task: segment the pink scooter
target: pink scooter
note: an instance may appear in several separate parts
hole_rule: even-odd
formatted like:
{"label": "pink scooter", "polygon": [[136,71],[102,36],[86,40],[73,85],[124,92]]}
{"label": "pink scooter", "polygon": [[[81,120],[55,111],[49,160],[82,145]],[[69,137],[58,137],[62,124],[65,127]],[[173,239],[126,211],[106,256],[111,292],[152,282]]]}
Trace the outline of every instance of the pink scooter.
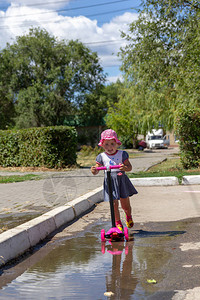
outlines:
{"label": "pink scooter", "polygon": [[115,224],[115,218],[113,200],[112,188],[111,179],[111,169],[118,169],[122,166],[118,165],[113,165],[115,166],[110,166],[109,168],[103,167],[98,167],[95,169],[100,170],[106,170],[107,174],[107,181],[108,187],[109,199],[111,215],[112,226],[106,234],[104,229],[101,230],[101,241],[104,242],[107,240],[111,241],[109,242],[116,241],[120,241],[125,239],[127,241],[129,240],[128,229],[127,227],[124,228],[124,232],[117,228]]}

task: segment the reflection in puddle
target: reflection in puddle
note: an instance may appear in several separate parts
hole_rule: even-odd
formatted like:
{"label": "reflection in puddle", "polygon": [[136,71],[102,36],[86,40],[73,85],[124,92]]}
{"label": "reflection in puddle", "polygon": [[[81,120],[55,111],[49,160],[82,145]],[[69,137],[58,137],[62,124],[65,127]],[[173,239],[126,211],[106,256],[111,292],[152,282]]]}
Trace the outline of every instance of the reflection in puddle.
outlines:
{"label": "reflection in puddle", "polygon": [[[90,232],[86,232],[84,236],[83,235],[69,239],[58,245],[40,261],[34,265],[21,275],[0,290],[0,299],[81,299],[107,299],[104,292],[111,292],[114,294],[108,299],[144,299],[148,296],[154,294],[157,290],[157,285],[148,284],[146,280],[152,278],[159,282],[163,279],[162,268],[168,261],[172,254],[166,245],[170,241],[177,235],[184,233],[183,231],[166,231],[160,232],[137,230],[134,235],[134,240],[127,242],[116,242],[110,245],[109,243],[102,245],[100,239],[101,226],[94,226]],[[106,227],[109,229],[109,222]]]}
{"label": "reflection in puddle", "polygon": [[[35,209],[35,211],[30,212],[30,210],[28,210],[22,213],[16,213],[9,216],[8,216],[4,214],[0,214],[0,229],[2,228],[6,228],[6,230],[11,229],[28,221],[41,215],[41,213],[44,213],[49,210],[47,209],[40,209],[39,205],[38,208],[37,206],[38,211]],[[40,212],[38,212],[39,210],[40,210]],[[0,232],[1,234],[1,230]]]}

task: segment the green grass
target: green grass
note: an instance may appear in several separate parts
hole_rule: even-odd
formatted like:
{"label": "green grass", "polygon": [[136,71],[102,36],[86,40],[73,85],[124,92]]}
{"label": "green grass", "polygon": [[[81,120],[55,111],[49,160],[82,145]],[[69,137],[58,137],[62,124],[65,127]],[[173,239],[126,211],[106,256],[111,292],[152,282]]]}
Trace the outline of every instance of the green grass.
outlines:
{"label": "green grass", "polygon": [[174,159],[168,159],[165,161],[155,166],[151,167],[148,171],[144,172],[131,173],[127,173],[130,178],[135,178],[154,177],[163,177],[174,176],[178,178],[179,183],[183,181],[182,180],[183,176],[192,175],[200,175],[200,168],[187,170],[182,168],[179,158]]}
{"label": "green grass", "polygon": [[37,180],[41,179],[41,176],[33,174],[29,174],[25,175],[18,175],[4,176],[0,176],[0,183],[8,183],[21,182],[29,180]]}

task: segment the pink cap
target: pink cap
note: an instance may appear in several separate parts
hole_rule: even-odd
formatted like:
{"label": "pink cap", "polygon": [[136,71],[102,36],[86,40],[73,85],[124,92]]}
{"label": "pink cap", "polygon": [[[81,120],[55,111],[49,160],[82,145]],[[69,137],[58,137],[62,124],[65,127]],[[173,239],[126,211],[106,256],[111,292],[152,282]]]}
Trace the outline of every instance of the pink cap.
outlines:
{"label": "pink cap", "polygon": [[115,131],[111,129],[108,129],[104,131],[101,134],[101,139],[98,145],[101,146],[102,146],[102,145],[105,139],[106,140],[110,140],[114,139],[118,145],[121,145],[121,142],[118,140],[117,135]]}

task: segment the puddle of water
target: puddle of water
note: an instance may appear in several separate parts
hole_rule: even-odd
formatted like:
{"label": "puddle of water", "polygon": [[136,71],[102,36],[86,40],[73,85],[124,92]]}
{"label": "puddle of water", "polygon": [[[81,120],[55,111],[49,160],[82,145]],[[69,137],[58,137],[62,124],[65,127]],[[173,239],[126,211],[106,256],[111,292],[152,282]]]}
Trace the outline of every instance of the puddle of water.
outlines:
{"label": "puddle of water", "polygon": [[5,230],[11,229],[28,221],[41,215],[42,214],[36,213],[30,213],[25,212],[27,213],[17,213],[14,215],[8,216],[4,214],[0,214],[0,234],[1,232],[1,228],[5,228]]}
{"label": "puddle of water", "polygon": [[4,227],[7,231],[7,229],[11,229],[26,222],[43,214],[49,211],[50,209],[46,207],[42,206],[38,206],[28,205],[24,207],[23,206],[22,212],[13,212],[13,211],[6,214],[0,214],[0,230]]}
{"label": "puddle of water", "polygon": [[[166,246],[169,240],[171,241],[178,234],[183,233],[180,231],[166,231],[160,232],[137,230],[134,235],[134,240],[127,243],[121,242],[111,244],[102,245],[100,239],[100,231],[103,227],[108,231],[110,224],[105,222],[103,226],[93,226],[91,231],[63,241],[58,245],[40,261],[10,283],[3,287],[0,291],[0,299],[81,299],[145,299],[149,296],[154,294],[158,289],[157,284],[149,284],[146,279],[155,279],[157,283],[161,282],[164,276],[162,272],[163,267],[169,260],[172,254]],[[108,297],[103,293],[112,292],[112,296]],[[112,255],[112,253],[117,253],[117,255]]]}

